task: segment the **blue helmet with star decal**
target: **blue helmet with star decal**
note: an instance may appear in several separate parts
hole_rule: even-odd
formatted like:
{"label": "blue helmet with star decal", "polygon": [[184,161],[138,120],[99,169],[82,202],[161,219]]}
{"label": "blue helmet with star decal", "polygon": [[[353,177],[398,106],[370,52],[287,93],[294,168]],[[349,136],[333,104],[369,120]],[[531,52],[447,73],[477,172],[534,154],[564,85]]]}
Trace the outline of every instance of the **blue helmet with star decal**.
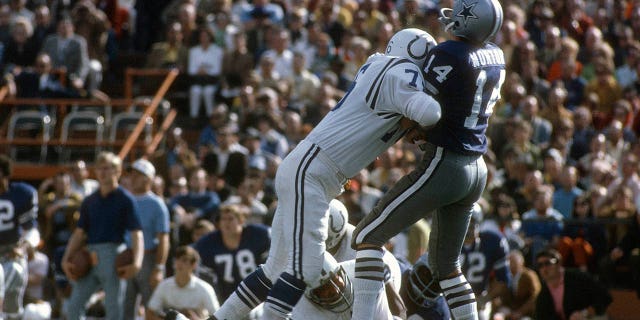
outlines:
{"label": "blue helmet with star decal", "polygon": [[452,8],[441,8],[439,20],[445,25],[445,31],[450,31],[454,35],[466,39],[475,44],[483,44],[496,34],[501,27],[503,20],[503,13],[502,8],[498,0],[456,0]]}

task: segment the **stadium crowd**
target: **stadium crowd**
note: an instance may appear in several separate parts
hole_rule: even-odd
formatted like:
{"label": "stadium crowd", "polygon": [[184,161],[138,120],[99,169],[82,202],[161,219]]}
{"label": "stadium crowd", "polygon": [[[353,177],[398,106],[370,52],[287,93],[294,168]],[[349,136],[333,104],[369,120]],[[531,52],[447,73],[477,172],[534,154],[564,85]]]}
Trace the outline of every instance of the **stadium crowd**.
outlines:
{"label": "stadium crowd", "polygon": [[[265,260],[269,246],[269,228],[276,203],[274,180],[279,163],[344,95],[362,63],[374,52],[385,52],[388,39],[399,29],[414,27],[427,31],[440,42],[448,38],[438,20],[440,8],[451,7],[451,1],[413,0],[256,0],[218,1],[208,0],[66,1],[0,0],[0,62],[10,94],[19,97],[90,97],[107,100],[109,83],[117,82],[112,71],[126,56],[143,55],[145,68],[178,68],[181,73],[178,85],[189,97],[175,102],[184,126],[173,126],[156,153],[124,163],[111,153],[76,161],[66,170],[37,184],[37,236],[28,240],[23,253],[28,262],[28,282],[24,298],[24,314],[50,314],[50,318],[74,318],[86,304],[88,314],[99,317],[115,309],[126,318],[161,319],[167,307],[180,309],[194,319],[210,314],[231,294],[239,282]],[[484,156],[491,176],[479,205],[484,215],[479,230],[494,230],[507,240],[512,274],[508,289],[490,299],[493,312],[509,320],[536,315],[536,295],[553,305],[554,293],[542,290],[553,283],[549,267],[576,268],[596,286],[635,289],[640,297],[640,11],[640,1],[610,0],[501,0],[505,20],[494,42],[505,52],[508,74],[489,126],[490,152]],[[417,146],[401,140],[349,181],[339,199],[349,211],[349,223],[355,225],[400,178],[412,170],[423,153]],[[125,242],[134,250],[133,270],[94,267],[86,278],[78,278],[66,263],[87,238],[92,264],[108,263],[123,249],[99,244]],[[410,265],[426,252],[430,226],[426,218],[391,240],[387,247],[397,259]],[[139,218],[130,218],[120,206],[121,221],[100,221],[92,193],[123,189],[119,204],[136,203]],[[102,230],[86,232],[96,218]],[[604,312],[594,306],[587,311],[591,315]],[[63,80],[51,70],[64,70]],[[131,235],[142,230],[143,239]]]}

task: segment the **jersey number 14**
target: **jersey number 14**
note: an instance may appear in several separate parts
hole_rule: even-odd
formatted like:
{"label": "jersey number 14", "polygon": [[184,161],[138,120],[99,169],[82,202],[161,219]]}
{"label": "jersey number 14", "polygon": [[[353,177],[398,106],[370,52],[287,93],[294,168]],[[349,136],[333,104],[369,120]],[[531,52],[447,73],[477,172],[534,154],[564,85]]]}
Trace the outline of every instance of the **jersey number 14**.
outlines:
{"label": "jersey number 14", "polygon": [[491,95],[488,101],[484,100],[484,89],[487,78],[487,74],[485,70],[480,70],[480,71],[476,80],[476,89],[474,97],[474,103],[471,110],[471,114],[466,117],[464,127],[467,128],[474,128],[477,124],[479,115],[483,106],[486,106],[484,113],[487,117],[493,113],[493,109],[496,103],[500,98],[500,89],[505,80],[506,72],[503,68],[500,72],[499,80],[493,88]]}

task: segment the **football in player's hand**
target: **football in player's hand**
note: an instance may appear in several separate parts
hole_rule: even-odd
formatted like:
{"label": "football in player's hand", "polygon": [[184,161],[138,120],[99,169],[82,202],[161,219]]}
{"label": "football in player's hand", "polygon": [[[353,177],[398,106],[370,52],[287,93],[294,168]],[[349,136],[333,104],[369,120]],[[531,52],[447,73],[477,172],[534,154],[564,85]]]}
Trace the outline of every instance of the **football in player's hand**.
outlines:
{"label": "football in player's hand", "polygon": [[85,276],[90,270],[92,266],[91,261],[91,256],[89,252],[86,248],[82,248],[75,251],[69,258],[69,263],[71,263],[72,267],[71,271],[76,278],[81,278]]}
{"label": "football in player's hand", "polygon": [[133,250],[129,248],[123,251],[116,256],[115,261],[115,268],[118,269],[121,267],[127,266],[133,263]]}

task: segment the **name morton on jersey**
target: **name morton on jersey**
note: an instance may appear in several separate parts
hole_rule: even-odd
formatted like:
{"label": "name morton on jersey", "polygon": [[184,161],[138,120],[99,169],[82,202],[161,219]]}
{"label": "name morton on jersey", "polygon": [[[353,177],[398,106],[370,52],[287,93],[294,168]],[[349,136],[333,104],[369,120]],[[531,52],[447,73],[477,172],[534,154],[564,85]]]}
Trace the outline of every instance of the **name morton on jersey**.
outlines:
{"label": "name morton on jersey", "polygon": [[504,65],[505,61],[504,56],[501,49],[497,48],[491,49],[481,49],[471,53],[470,56],[471,61],[474,68],[477,68],[490,65]]}

